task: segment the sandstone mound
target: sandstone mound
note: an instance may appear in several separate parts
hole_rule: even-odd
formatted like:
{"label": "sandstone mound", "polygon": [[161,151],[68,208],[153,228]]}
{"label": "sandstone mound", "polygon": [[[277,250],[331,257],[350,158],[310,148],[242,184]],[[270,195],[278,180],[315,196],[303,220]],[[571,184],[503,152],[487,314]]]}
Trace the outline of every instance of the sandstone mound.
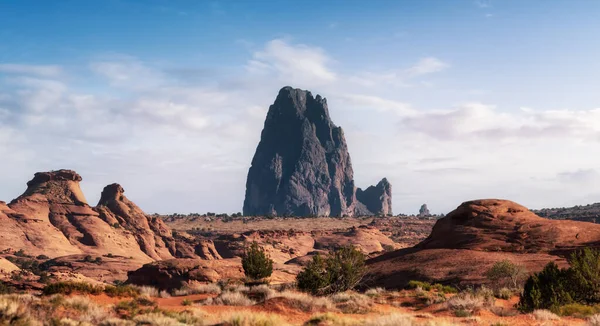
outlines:
{"label": "sandstone mound", "polygon": [[343,131],[331,121],[326,100],[319,95],[315,97],[308,91],[284,87],[280,91],[273,105],[270,106],[258,146],[248,173],[243,211],[245,215],[302,216],[345,216],[391,214],[391,186],[385,178],[375,187],[371,187],[363,192],[355,187],[352,166]]}
{"label": "sandstone mound", "polygon": [[416,247],[421,248],[467,249],[487,251],[526,252],[546,252],[584,245],[592,245],[600,240],[600,225],[595,224],[570,221],[544,219],[536,215],[525,207],[510,201],[504,200],[489,199],[465,202],[435,224],[429,237]]}
{"label": "sandstone mound", "polygon": [[134,269],[149,261],[179,257],[196,257],[194,244],[187,241],[174,239],[172,232],[159,218],[147,216],[141,209],[125,197],[123,188],[117,184],[111,184],[104,189],[98,206],[94,208],[88,204],[78,184],[82,179],[80,175],[70,169],[36,173],[33,179],[27,183],[27,191],[7,205],[0,201],[0,220],[4,226],[0,230],[0,250],[17,251],[21,249],[29,255],[45,255],[52,258],[76,255],[91,255],[95,257],[112,256],[128,257],[127,268]]}
{"label": "sandstone mound", "polygon": [[481,283],[486,281],[484,273],[494,262],[505,259],[524,265],[531,271],[540,270],[547,262],[555,261],[560,264],[565,265],[565,256],[573,250],[587,246],[598,246],[600,242],[600,225],[582,222],[547,220],[536,215],[521,205],[505,200],[488,199],[465,202],[445,217],[437,221],[429,237],[414,247],[386,254],[368,261],[371,272],[370,276],[377,284],[389,287],[403,287],[410,279],[420,279],[453,283]]}

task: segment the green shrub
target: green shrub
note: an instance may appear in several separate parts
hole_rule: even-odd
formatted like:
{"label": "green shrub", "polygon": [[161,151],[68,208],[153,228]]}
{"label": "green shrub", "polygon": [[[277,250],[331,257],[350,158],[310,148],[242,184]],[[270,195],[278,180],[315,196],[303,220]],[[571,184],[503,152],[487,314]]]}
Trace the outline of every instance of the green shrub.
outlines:
{"label": "green shrub", "polygon": [[526,282],[519,304],[520,309],[527,312],[537,309],[549,309],[554,312],[559,312],[559,307],[571,304],[571,303],[592,304],[600,302],[600,251],[588,248],[572,253],[569,260],[571,267],[567,269],[559,269],[557,265],[553,263],[549,263],[542,271],[531,276]]}
{"label": "green shrub", "polygon": [[527,272],[524,266],[515,264],[508,260],[504,260],[495,263],[486,273],[487,278],[499,287],[506,287],[517,288],[521,286],[523,280],[526,278]]}
{"label": "green shrub", "polygon": [[114,286],[110,285],[107,285],[104,289],[104,291],[108,296],[113,297],[134,297],[139,296],[140,292],[139,288],[129,285],[118,285]]}
{"label": "green shrub", "polygon": [[600,306],[593,306],[585,305],[577,303],[573,303],[560,307],[558,311],[561,316],[570,316],[577,317],[581,318],[590,316],[600,312]]}
{"label": "green shrub", "polygon": [[29,257],[24,251],[23,249],[19,249],[18,251],[14,253],[14,256],[21,257]]}
{"label": "green shrub", "polygon": [[182,302],[182,305],[185,306],[190,306],[194,303],[192,301],[188,299],[184,299]]}
{"label": "green shrub", "polygon": [[455,288],[451,286],[447,286],[437,283],[436,283],[432,285],[432,288],[439,292],[449,294],[458,293],[458,290]]}
{"label": "green shrub", "polygon": [[102,293],[104,289],[102,286],[98,286],[92,285],[88,283],[80,282],[67,281],[65,282],[59,282],[53,283],[46,285],[43,289],[43,295],[64,294],[68,295],[73,293],[90,294],[94,294],[96,295]]}
{"label": "green shrub", "polygon": [[536,309],[547,309],[556,312],[560,306],[572,303],[573,299],[571,293],[570,282],[572,278],[570,269],[559,269],[557,265],[553,262],[546,265],[542,271],[529,277],[524,286],[524,289],[519,302],[519,310],[526,312],[530,312]]}
{"label": "green shrub", "polygon": [[573,289],[572,294],[574,301],[585,303],[595,303],[600,302],[600,251],[589,248],[583,248],[585,249],[573,253],[570,258],[569,261],[572,273],[572,281]]}
{"label": "green shrub", "polygon": [[430,283],[426,282],[412,280],[410,281],[409,281],[407,286],[409,289],[413,289],[420,288],[426,291],[430,291],[432,289],[432,285]]}
{"label": "green shrub", "polygon": [[337,293],[353,289],[362,279],[366,272],[365,263],[365,255],[355,248],[351,246],[347,246],[339,249],[324,258],[317,254],[309,264],[298,274],[296,279],[298,288],[305,292],[309,292],[315,295],[321,295]]}
{"label": "green shrub", "polygon": [[458,317],[464,318],[465,317],[469,317],[473,314],[472,313],[468,311],[463,309],[459,309],[459,310],[454,311],[455,316]]}
{"label": "green shrub", "polygon": [[330,274],[327,269],[327,264],[326,259],[319,254],[312,257],[313,258],[301,272],[297,276],[296,280],[298,288],[302,291],[311,293],[315,295],[320,294],[330,283]]}
{"label": "green shrub", "polygon": [[264,279],[271,276],[273,268],[273,261],[268,257],[263,248],[259,247],[258,243],[253,242],[247,250],[242,258],[242,265],[245,274],[249,279],[254,280],[259,280]]}

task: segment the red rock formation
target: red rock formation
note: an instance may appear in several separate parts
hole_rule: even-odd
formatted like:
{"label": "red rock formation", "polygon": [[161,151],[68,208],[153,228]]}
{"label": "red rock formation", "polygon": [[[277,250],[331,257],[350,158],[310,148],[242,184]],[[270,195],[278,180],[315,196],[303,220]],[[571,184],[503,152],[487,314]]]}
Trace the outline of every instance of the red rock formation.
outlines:
{"label": "red rock formation", "polygon": [[456,283],[486,283],[484,273],[496,261],[507,259],[526,266],[529,271],[538,271],[548,262],[555,261],[562,265],[566,263],[564,257],[573,250],[587,246],[598,246],[600,242],[600,225],[592,223],[543,219],[522,206],[510,201],[493,199],[466,202],[436,223],[429,237],[414,247],[400,250],[367,261],[371,272],[370,278],[377,284],[389,287],[403,287],[410,279],[420,279]]}
{"label": "red rock formation", "polygon": [[0,230],[0,250],[22,250],[31,255],[45,254],[51,258],[79,254],[98,256],[112,255],[126,257],[133,262],[132,269],[150,261],[180,257],[196,258],[194,245],[187,242],[174,239],[172,232],[159,218],[147,216],[140,208],[124,196],[122,187],[117,184],[106,186],[96,209],[89,206],[79,186],[82,177],[72,170],[59,170],[56,171],[36,173],[33,179],[27,183],[28,187],[24,193],[8,205],[0,201],[0,221],[4,225]]}
{"label": "red rock formation", "polygon": [[116,228],[122,228],[130,232],[135,238],[140,248],[143,252],[154,260],[171,259],[176,252],[176,245],[170,229],[159,219],[155,217],[149,217],[136,205],[127,198],[124,194],[124,190],[120,185],[115,183],[105,187],[101,195],[100,201],[94,210],[98,212],[100,218],[110,225]]}

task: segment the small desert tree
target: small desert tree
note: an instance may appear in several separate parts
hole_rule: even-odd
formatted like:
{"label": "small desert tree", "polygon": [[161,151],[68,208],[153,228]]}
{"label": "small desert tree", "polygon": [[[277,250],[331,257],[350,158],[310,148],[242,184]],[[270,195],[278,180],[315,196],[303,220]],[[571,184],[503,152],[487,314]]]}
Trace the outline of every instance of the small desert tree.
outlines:
{"label": "small desert tree", "polygon": [[330,276],[331,276],[327,269],[326,259],[319,254],[316,254],[303,270],[298,274],[296,280],[298,288],[302,291],[312,293],[310,294],[316,295],[321,294],[322,289],[326,288],[331,283]]}
{"label": "small desert tree", "polygon": [[297,275],[297,285],[300,290],[317,295],[324,295],[346,291],[354,288],[362,279],[366,273],[365,262],[365,256],[362,252],[351,246],[347,246],[339,249],[332,253],[328,257],[323,258],[319,255],[314,256],[312,261]]}
{"label": "small desert tree", "polygon": [[523,281],[526,280],[527,272],[524,266],[515,264],[508,260],[504,260],[495,263],[486,273],[487,278],[494,282],[496,287],[509,287],[515,289],[521,286]]}
{"label": "small desert tree", "polygon": [[555,312],[558,311],[559,307],[573,302],[572,291],[572,273],[570,269],[561,269],[553,262],[546,265],[541,272],[533,274],[525,283],[523,292],[520,297],[519,308],[521,311],[530,312],[536,309],[549,309]]}
{"label": "small desert tree", "polygon": [[273,268],[273,262],[268,256],[265,252],[264,249],[259,246],[257,242],[253,242],[246,250],[242,259],[242,266],[244,270],[246,277],[252,280],[262,280],[270,276],[271,276]]}
{"label": "small desert tree", "polygon": [[596,303],[600,302],[600,251],[589,248],[584,248],[583,250],[577,251],[572,254],[569,260],[572,272],[573,295],[575,300],[587,303]]}

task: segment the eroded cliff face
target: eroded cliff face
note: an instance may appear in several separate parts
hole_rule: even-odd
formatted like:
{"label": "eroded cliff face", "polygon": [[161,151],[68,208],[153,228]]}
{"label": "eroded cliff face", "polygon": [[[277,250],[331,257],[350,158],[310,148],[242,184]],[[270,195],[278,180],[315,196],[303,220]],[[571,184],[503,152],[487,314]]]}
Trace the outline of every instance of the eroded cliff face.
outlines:
{"label": "eroded cliff face", "polygon": [[[352,166],[343,130],[331,121],[326,100],[319,95],[315,97],[308,91],[284,87],[280,91],[273,105],[270,106],[260,140],[248,174],[244,207],[244,215],[345,216],[386,214],[391,213],[391,186],[380,204],[374,202],[376,196],[367,195],[368,203],[363,203],[356,197],[357,189],[354,183]],[[382,211],[373,213],[369,207]]]}

